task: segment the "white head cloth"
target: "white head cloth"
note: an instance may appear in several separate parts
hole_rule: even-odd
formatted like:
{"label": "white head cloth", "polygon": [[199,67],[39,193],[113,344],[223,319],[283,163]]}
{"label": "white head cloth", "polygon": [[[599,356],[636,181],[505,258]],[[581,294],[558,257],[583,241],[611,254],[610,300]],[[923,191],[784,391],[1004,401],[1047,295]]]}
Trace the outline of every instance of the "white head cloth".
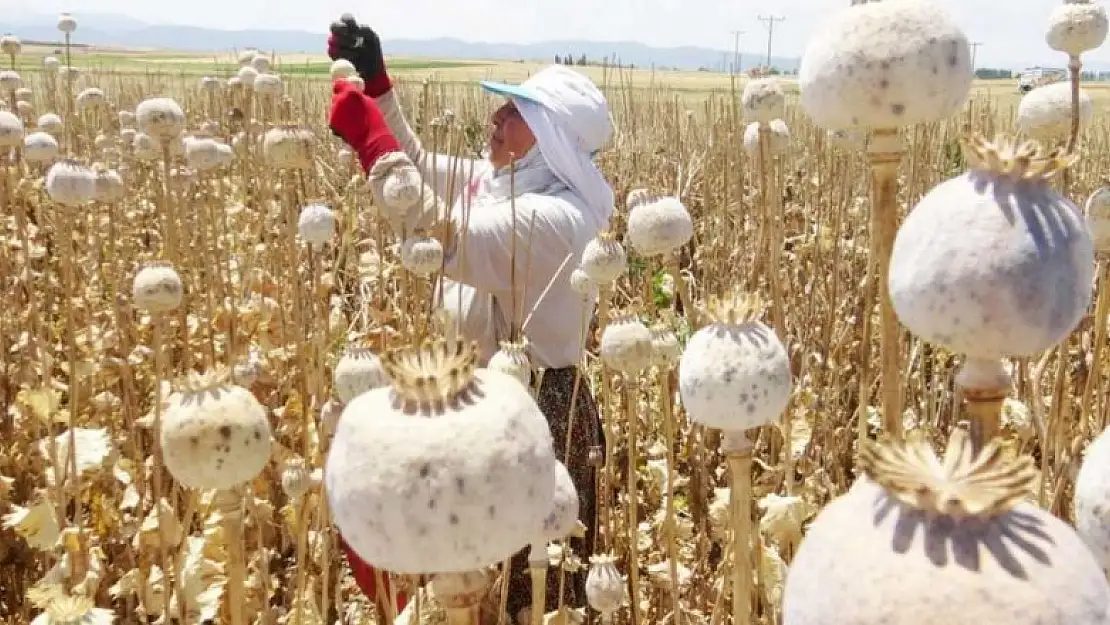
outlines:
{"label": "white head cloth", "polygon": [[540,71],[520,85],[482,82],[485,89],[511,98],[536,139],[537,146],[551,172],[562,182],[577,194],[601,220],[608,220],[614,208],[614,192],[592,157],[613,135],[613,125],[605,97],[589,78],[562,65],[552,65]]}

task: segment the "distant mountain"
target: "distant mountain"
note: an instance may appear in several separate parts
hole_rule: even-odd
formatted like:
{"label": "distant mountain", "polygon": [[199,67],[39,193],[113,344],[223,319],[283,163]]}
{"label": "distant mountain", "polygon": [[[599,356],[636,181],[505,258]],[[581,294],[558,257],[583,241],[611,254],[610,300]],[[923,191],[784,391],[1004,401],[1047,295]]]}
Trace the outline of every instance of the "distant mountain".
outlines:
{"label": "distant mountain", "polygon": [[[382,43],[387,55],[477,60],[509,60],[548,61],[559,55],[585,56],[591,60],[608,59],[643,67],[722,70],[732,63],[732,52],[698,47],[657,48],[634,42],[602,42],[582,40],[559,40],[528,44],[469,42],[453,38],[438,38],[429,40],[389,39]],[[90,45],[192,51],[229,51],[250,47],[278,53],[315,53],[324,50],[325,34],[304,31],[256,29],[233,31],[187,26],[149,24],[124,16],[109,14],[82,14],[74,41]],[[28,40],[55,41],[60,36],[55,26],[56,16],[34,15],[10,16],[0,17],[0,33],[10,32]],[[772,57],[772,65],[786,71],[796,71],[799,59]],[[763,55],[742,53],[741,66],[746,69],[759,64],[765,59]]]}

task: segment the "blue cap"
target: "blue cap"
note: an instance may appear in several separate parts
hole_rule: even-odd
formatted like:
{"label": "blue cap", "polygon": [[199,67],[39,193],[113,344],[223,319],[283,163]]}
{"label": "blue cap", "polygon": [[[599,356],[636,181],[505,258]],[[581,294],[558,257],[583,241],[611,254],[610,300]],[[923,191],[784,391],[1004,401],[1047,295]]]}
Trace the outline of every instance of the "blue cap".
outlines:
{"label": "blue cap", "polygon": [[530,101],[537,104],[542,104],[540,97],[534,91],[523,85],[511,85],[513,84],[482,80],[479,84],[486,91],[508,97],[515,97]]}

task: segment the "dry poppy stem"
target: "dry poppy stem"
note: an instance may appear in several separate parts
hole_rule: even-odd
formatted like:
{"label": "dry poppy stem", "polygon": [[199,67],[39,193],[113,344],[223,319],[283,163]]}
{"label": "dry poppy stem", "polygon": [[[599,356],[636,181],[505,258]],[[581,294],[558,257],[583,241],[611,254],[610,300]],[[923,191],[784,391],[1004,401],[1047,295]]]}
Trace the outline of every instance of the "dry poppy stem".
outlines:
{"label": "dry poppy stem", "polygon": [[672,369],[658,372],[658,380],[662,391],[661,396],[663,407],[663,423],[667,452],[666,462],[667,470],[664,533],[668,558],[671,600],[673,613],[678,615],[681,610],[678,570],[679,557],[677,524],[675,516],[674,487],[674,479],[678,474],[674,452],[676,444],[675,427],[675,420],[672,389],[675,375]]}
{"label": "dry poppy stem", "polygon": [[745,432],[722,431],[721,450],[727,461],[731,480],[730,509],[733,542],[732,577],[732,591],[733,623],[737,625],[750,625],[752,621],[751,590],[752,586],[751,573],[751,512],[752,498],[751,487],[752,443]]}
{"label": "dry poppy stem", "polygon": [[[771,163],[771,130],[769,125],[761,123],[759,127],[759,143],[760,157],[759,161],[761,194],[767,237],[768,276],[772,295],[771,306],[772,323],[783,335],[787,334],[783,288],[778,278],[781,274],[781,260],[784,235],[782,229],[783,212],[781,195],[777,185],[777,156]],[[782,428],[783,440],[782,454],[786,484],[785,488],[788,495],[794,493],[794,460],[791,446],[792,434],[792,412],[789,406],[783,412]]]}
{"label": "dry poppy stem", "polygon": [[638,593],[640,588],[639,577],[639,536],[638,505],[639,490],[638,485],[638,468],[639,464],[638,449],[638,413],[632,386],[636,383],[633,375],[626,372],[622,375],[621,386],[627,426],[628,459],[627,480],[627,522],[629,557],[630,615],[633,624],[643,623],[639,604]]}
{"label": "dry poppy stem", "polygon": [[530,551],[528,563],[531,579],[532,604],[531,609],[531,625],[543,625],[546,602],[546,583],[547,569],[549,565],[546,553],[542,551],[537,554],[534,549]]}
{"label": "dry poppy stem", "polygon": [[[1080,411],[1082,418],[1098,422],[1089,414],[1091,407],[1091,399],[1094,387],[1102,372],[1101,359],[1107,335],[1107,318],[1110,313],[1110,259],[1104,257],[1099,259],[1101,266],[1100,277],[1097,283],[1099,287],[1095,311],[1095,330],[1090,359],[1091,365],[1086,378],[1081,398]],[[1098,431],[1104,429],[1099,426]]]}
{"label": "dry poppy stem", "polygon": [[[870,252],[874,281],[871,292],[877,295],[880,309],[880,357],[882,377],[882,409],[883,429],[894,440],[901,440],[903,436],[901,398],[900,357],[900,326],[890,301],[888,283],[889,264],[898,223],[898,170],[904,150],[904,143],[898,129],[878,129],[873,132],[869,152],[872,175],[871,230],[871,247]],[[869,316],[871,308],[869,304],[867,310]],[[865,412],[860,418],[866,418]]]}

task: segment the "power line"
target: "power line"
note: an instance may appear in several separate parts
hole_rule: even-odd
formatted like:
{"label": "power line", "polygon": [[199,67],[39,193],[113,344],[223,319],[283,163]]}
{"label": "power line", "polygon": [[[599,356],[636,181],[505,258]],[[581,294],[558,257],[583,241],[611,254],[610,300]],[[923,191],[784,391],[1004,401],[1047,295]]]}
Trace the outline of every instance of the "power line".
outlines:
{"label": "power line", "polygon": [[774,15],[766,17],[759,15],[757,19],[768,24],[767,52],[766,55],[766,65],[769,70],[771,66],[772,48],[775,23],[785,21],[785,16],[774,16]]}
{"label": "power line", "polygon": [[740,57],[739,47],[740,39],[740,35],[746,34],[746,31],[740,30],[730,31],[734,36],[733,72],[737,73],[741,72]]}
{"label": "power line", "polygon": [[970,45],[972,49],[971,63],[972,71],[976,71],[977,67],[976,61],[978,48],[983,45],[981,42],[971,42]]}

